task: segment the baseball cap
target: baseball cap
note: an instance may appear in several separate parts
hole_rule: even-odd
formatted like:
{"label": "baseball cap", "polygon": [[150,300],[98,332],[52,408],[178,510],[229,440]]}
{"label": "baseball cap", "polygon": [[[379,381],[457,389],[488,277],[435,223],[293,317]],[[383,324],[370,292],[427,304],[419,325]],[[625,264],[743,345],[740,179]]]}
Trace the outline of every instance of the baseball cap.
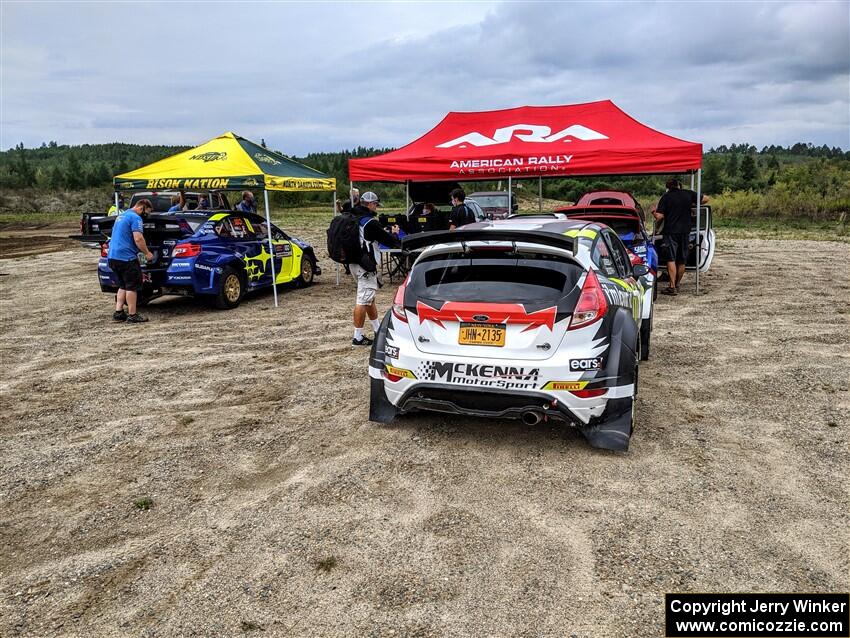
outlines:
{"label": "baseball cap", "polygon": [[378,202],[380,207],[379,198],[374,192],[368,191],[366,193],[362,194],[360,198],[361,202],[368,204],[374,202]]}

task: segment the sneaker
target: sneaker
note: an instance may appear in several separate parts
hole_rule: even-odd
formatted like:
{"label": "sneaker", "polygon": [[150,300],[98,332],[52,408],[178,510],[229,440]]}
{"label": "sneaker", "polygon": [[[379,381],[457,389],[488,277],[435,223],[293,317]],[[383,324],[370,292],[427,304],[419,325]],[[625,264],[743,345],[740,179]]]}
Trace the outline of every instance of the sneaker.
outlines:
{"label": "sneaker", "polygon": [[120,322],[126,321],[128,314],[123,310],[119,311],[114,311],[112,318],[113,318],[113,321]]}
{"label": "sneaker", "polygon": [[373,344],[373,340],[365,336],[361,336],[360,340],[356,339],[352,339],[352,345],[359,346],[369,346]]}
{"label": "sneaker", "polygon": [[143,323],[148,321],[148,319],[136,313],[137,314],[128,314],[126,318],[126,323]]}

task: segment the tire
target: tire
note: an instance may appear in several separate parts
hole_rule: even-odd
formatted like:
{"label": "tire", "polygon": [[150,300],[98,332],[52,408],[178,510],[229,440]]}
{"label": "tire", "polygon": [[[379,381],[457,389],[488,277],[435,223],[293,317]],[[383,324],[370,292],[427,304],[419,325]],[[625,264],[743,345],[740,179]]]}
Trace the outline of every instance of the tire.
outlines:
{"label": "tire", "polygon": [[310,257],[304,254],[302,256],[299,273],[295,280],[297,286],[303,288],[312,285],[315,274],[315,269],[313,261]]}
{"label": "tire", "polygon": [[218,309],[231,309],[237,307],[241,301],[245,291],[245,286],[244,277],[242,273],[231,266],[225,266],[221,274],[219,290],[215,297],[215,304]]}
{"label": "tire", "polygon": [[658,295],[658,276],[656,276],[653,282],[653,292],[652,296],[653,302],[657,301]]}

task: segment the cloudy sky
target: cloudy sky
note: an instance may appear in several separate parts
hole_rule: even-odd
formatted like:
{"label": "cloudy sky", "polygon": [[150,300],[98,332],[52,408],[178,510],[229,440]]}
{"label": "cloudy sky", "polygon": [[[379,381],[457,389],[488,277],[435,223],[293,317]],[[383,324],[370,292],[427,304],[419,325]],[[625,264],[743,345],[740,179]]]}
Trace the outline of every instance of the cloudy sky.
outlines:
{"label": "cloudy sky", "polygon": [[850,148],[850,2],[697,2],[693,3],[539,2],[410,3],[14,2],[2,1],[2,112],[0,116],[0,149],[52,140],[71,144],[119,141],[162,144],[197,144],[229,129],[292,154],[366,146],[400,146],[423,134],[451,110],[463,111],[584,102],[609,98],[645,124],[709,146],[747,141],[758,146],[802,141]]}

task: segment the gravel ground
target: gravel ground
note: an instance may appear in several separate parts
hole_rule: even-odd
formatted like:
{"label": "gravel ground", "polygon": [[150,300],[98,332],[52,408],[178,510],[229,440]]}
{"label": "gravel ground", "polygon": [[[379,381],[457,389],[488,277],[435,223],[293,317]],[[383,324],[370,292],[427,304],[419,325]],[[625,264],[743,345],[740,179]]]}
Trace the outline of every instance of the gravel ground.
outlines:
{"label": "gravel ground", "polygon": [[[181,299],[160,299],[147,310],[152,322],[138,326],[110,324],[110,298],[97,290],[95,251],[79,248],[0,261],[2,460],[0,479],[0,634],[7,636],[527,636],[626,637],[662,635],[664,591],[844,591],[848,589],[850,435],[848,246],[836,242],[723,241],[699,298],[691,292],[658,301],[651,360],[642,365],[636,431],[628,454],[593,451],[575,431],[429,414],[401,419],[390,427],[368,423],[367,352],[349,346],[353,283],[335,287],[332,264],[312,289],[284,291],[277,311],[268,294],[252,297],[235,311],[215,311]],[[302,228],[301,235],[319,245],[321,231]],[[385,286],[378,302],[386,310],[394,291]]]}

